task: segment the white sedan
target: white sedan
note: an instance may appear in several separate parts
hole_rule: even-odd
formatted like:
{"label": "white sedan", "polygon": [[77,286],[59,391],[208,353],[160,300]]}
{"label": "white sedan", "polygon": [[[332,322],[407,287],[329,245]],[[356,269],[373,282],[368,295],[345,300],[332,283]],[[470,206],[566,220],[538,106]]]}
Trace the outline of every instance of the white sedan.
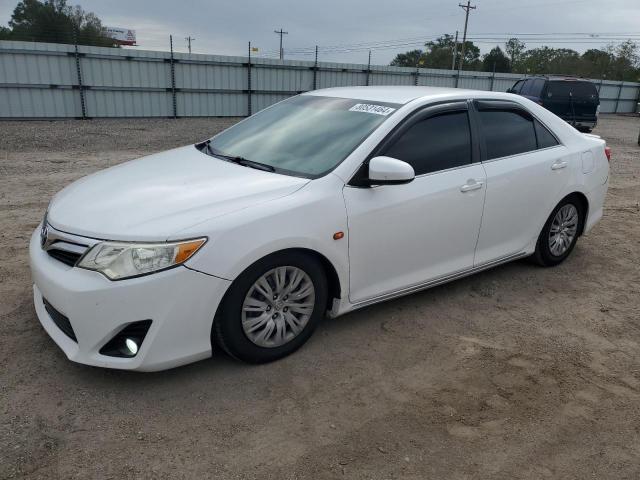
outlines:
{"label": "white sedan", "polygon": [[148,371],[165,369],[209,357],[217,344],[235,358],[254,363],[273,361],[293,352],[308,340],[323,315],[337,316],[367,305],[414,292],[519,258],[530,257],[545,267],[565,261],[579,238],[601,218],[608,183],[610,151],[599,137],[583,134],[535,103],[513,94],[426,87],[354,87],[320,90],[293,97],[264,110],[204,142],[145,157],[90,175],[66,187],[53,198],[43,221],[30,240],[30,255],[36,313],[48,333],[72,361],[98,366]]}

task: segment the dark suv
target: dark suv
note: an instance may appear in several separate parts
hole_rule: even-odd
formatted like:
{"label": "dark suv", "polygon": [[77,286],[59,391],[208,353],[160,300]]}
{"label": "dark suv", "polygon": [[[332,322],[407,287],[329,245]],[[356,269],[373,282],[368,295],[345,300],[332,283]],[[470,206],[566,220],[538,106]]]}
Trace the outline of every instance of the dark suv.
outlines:
{"label": "dark suv", "polygon": [[568,77],[536,76],[518,80],[507,92],[521,95],[541,105],[561,118],[579,130],[589,132],[596,126],[599,103],[599,95],[595,85],[590,81]]}

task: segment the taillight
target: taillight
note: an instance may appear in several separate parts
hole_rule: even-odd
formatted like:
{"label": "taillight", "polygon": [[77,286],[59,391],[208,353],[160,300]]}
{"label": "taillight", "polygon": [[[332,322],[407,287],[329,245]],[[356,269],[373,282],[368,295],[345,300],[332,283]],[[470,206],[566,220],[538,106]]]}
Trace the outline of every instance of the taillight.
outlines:
{"label": "taillight", "polygon": [[611,158],[611,148],[609,146],[605,146],[605,150],[604,148],[605,154],[606,156],[609,162],[610,162]]}

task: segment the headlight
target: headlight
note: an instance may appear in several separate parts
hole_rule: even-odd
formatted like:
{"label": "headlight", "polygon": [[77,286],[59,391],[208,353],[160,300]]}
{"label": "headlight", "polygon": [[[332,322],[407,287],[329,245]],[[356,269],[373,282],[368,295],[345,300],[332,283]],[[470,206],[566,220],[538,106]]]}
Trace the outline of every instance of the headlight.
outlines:
{"label": "headlight", "polygon": [[118,280],[142,275],[166,269],[183,263],[196,253],[207,240],[202,238],[200,239],[168,243],[142,243],[102,242],[92,247],[79,262],[78,267],[99,272],[112,280]]}

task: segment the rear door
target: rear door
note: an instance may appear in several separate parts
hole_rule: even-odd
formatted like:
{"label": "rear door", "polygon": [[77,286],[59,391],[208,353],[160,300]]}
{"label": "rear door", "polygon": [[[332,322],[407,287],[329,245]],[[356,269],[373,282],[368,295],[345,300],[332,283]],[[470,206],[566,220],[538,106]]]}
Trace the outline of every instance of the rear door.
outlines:
{"label": "rear door", "polygon": [[483,149],[483,164],[487,177],[487,188],[482,222],[475,257],[475,266],[518,255],[537,238],[540,228],[558,200],[558,196],[570,177],[571,163],[566,147],[560,144],[552,133],[526,110],[515,102],[495,101],[476,101],[474,114],[478,119]]}
{"label": "rear door", "polygon": [[543,98],[545,108],[564,119],[570,121],[575,117],[576,121],[592,119],[595,119],[597,108],[599,104],[599,98],[596,86],[592,82],[577,80],[549,80],[544,91]]}

